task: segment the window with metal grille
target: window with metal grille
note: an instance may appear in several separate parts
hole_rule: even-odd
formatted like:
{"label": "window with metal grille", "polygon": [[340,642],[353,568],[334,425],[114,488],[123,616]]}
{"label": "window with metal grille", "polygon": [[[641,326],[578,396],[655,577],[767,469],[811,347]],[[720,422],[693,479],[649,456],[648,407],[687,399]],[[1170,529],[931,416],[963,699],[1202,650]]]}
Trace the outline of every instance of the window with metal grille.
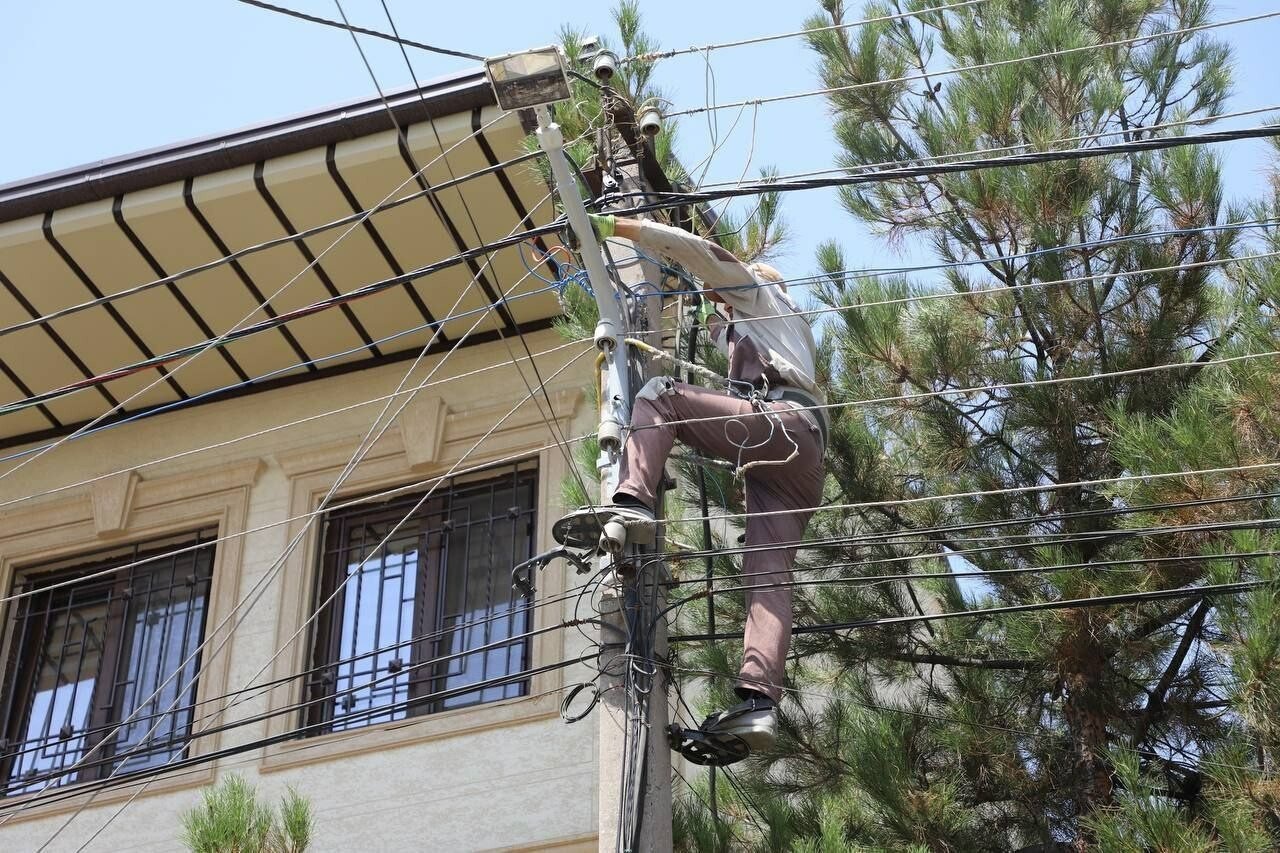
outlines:
{"label": "window with metal grille", "polygon": [[18,571],[12,591],[24,595],[7,605],[0,713],[0,777],[5,797],[155,768],[185,754],[191,730],[213,559],[216,530],[203,531],[132,546],[87,558]]}
{"label": "window with metal grille", "polygon": [[358,506],[327,515],[315,606],[317,614],[304,719],[308,736],[526,695],[529,681],[518,676],[529,668],[531,616],[528,597],[512,590],[511,568],[534,555],[537,465],[527,462],[440,484],[420,507],[421,493],[380,504]]}

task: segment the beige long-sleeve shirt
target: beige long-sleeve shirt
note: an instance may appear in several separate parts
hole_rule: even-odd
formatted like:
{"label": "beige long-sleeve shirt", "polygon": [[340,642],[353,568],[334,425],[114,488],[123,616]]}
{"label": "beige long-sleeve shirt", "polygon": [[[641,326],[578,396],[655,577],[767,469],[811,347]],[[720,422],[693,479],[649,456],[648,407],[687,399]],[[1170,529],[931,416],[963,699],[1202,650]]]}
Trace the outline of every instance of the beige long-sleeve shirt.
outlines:
{"label": "beige long-sleeve shirt", "polygon": [[643,248],[659,253],[679,263],[708,288],[713,290],[733,309],[731,322],[711,326],[713,340],[730,357],[730,379],[746,381],[758,386],[761,377],[772,387],[791,385],[808,393],[820,402],[824,399],[815,382],[816,344],[810,327],[789,295],[778,284],[756,276],[749,267],[718,245],[681,229],[641,219],[635,242]]}

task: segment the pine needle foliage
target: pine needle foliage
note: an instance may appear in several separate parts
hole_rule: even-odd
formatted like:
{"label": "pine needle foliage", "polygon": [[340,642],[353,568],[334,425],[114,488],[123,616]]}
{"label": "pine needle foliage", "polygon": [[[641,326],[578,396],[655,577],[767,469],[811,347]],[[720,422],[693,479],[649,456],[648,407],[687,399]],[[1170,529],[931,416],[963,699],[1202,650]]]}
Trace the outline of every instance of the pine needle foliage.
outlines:
{"label": "pine needle foliage", "polygon": [[200,805],[182,814],[182,843],[192,853],[303,853],[309,848],[313,838],[313,813],[309,802],[290,787],[276,809],[258,799],[255,788],[237,774],[230,774],[203,792]]}
{"label": "pine needle foliage", "polygon": [[[796,587],[795,622],[807,626],[1164,589],[1187,589],[1180,599],[796,635],[780,737],[776,749],[737,768],[735,786],[720,785],[720,830],[711,834],[701,798],[684,799],[679,823],[687,850],[1116,851],[1260,851],[1280,848],[1280,593],[1274,585],[1232,596],[1196,594],[1205,584],[1276,580],[1276,532],[1278,469],[1269,467],[1280,444],[1278,385],[1280,266],[1271,258],[1216,263],[1280,248],[1276,229],[1203,229],[1280,216],[1280,183],[1273,174],[1259,198],[1232,207],[1224,197],[1220,165],[1230,148],[1198,147],[863,184],[840,192],[845,211],[882,237],[886,253],[909,241],[952,267],[892,277],[857,273],[838,239],[822,244],[815,262],[826,275],[810,296],[833,311],[823,323],[820,374],[833,408],[827,501],[871,506],[816,515],[808,536],[830,543],[803,550],[796,579],[825,583]],[[1209,0],[1001,0],[842,30],[816,28],[940,5],[934,0],[872,1],[850,12],[840,0],[822,0],[808,36],[828,98],[843,168],[991,150],[1048,151],[1185,132],[1168,122],[1223,113],[1231,90],[1231,50],[1213,31],[1159,35],[1211,22],[1216,10]],[[721,700],[739,661],[735,643],[680,649],[680,664],[711,703]],[[1150,40],[992,67],[988,63],[1138,37]],[[716,597],[718,627],[741,625],[742,599]],[[685,627],[705,627],[706,609],[689,606]],[[907,583],[874,580],[885,574],[941,575]],[[1215,467],[1244,470],[1188,476],[1165,476]],[[917,74],[924,79],[888,85],[875,82]],[[938,69],[988,66],[935,78]]]}

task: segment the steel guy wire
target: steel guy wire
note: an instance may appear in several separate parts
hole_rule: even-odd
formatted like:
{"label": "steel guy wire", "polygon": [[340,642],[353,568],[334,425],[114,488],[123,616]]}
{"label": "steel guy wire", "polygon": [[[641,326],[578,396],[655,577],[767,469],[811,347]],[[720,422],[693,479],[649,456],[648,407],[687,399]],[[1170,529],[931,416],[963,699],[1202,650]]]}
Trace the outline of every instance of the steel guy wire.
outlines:
{"label": "steel guy wire", "polygon": [[1081,52],[1130,45],[1264,20],[1280,16],[1279,10],[1239,18],[1156,32],[1134,37],[1067,48],[1030,55],[907,75],[797,93],[752,99],[707,107],[685,109],[666,113],[667,118],[696,114],[704,111],[725,109],[754,104],[765,104],[860,90],[878,87],[933,79],[1069,55]]}
{"label": "steel guy wire", "polygon": [[396,43],[402,48],[409,47],[434,53],[484,62],[485,57],[474,54],[447,48],[442,48],[403,38],[399,36],[363,27],[355,27],[344,21],[340,22],[312,15],[296,10],[257,0],[238,0],[240,2],[269,11],[306,21],[362,34]]}

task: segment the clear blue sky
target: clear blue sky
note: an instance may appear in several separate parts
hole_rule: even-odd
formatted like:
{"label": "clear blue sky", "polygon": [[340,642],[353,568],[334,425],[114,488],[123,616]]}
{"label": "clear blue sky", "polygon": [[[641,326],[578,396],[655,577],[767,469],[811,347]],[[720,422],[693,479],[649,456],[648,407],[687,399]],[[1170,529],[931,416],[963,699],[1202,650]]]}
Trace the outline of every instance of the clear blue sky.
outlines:
{"label": "clear blue sky", "polygon": [[[6,132],[0,135],[0,183],[371,95],[375,90],[347,34],[225,0],[57,0],[8,0],[0,29],[0,109]],[[610,0],[561,2],[388,2],[404,36],[488,56],[550,42],[563,22],[593,32],[611,33]],[[797,29],[817,2],[754,2],[643,0],[646,25],[664,47],[684,47]],[[721,102],[818,88],[813,59],[800,38],[712,53],[718,97]],[[797,236],[777,264],[796,276],[813,270],[812,247],[823,238],[840,238],[855,265],[876,266],[918,259],[893,253],[842,212],[831,190],[789,194],[784,208]],[[827,167],[834,159],[823,99],[812,98],[761,107],[752,167],[771,163],[786,173]],[[1235,46],[1237,62],[1235,110],[1276,103],[1274,47],[1280,40],[1280,18],[1219,31]],[[665,61],[658,79],[680,107],[704,104],[706,64],[700,55]],[[1220,146],[1228,165],[1230,195],[1241,198],[1259,186],[1267,151],[1257,142]],[[734,179],[744,170],[751,133],[750,109],[710,165],[711,178]],[[366,39],[378,79],[385,89],[407,85],[411,79],[395,46]],[[680,152],[687,164],[697,163],[711,148],[704,116],[684,119]],[[410,51],[420,80],[468,67],[469,61]],[[343,0],[354,23],[387,29],[378,0]],[[1276,8],[1271,0],[1237,0],[1219,5],[1218,18],[1238,17]],[[331,0],[278,0],[324,17],[338,17]],[[719,114],[722,137],[734,119],[732,110]]]}

